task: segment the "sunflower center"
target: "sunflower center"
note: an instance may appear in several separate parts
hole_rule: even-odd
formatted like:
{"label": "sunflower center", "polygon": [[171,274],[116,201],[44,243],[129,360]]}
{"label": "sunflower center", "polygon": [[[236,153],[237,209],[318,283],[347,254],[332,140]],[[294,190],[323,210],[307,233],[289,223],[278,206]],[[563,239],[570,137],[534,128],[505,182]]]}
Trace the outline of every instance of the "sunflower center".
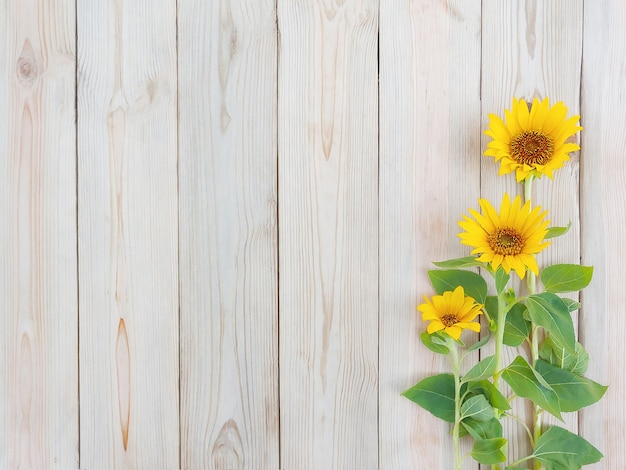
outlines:
{"label": "sunflower center", "polygon": [[449,314],[446,314],[441,317],[441,321],[445,326],[446,327],[450,327],[457,323],[458,323],[458,319],[457,315],[452,313],[447,313]]}
{"label": "sunflower center", "polygon": [[512,139],[510,145],[511,156],[517,163],[532,166],[537,164],[544,165],[550,161],[553,155],[554,145],[552,138],[541,132],[532,130],[530,131],[524,131]]}
{"label": "sunflower center", "polygon": [[497,228],[495,232],[489,235],[488,240],[490,246],[495,254],[502,255],[518,255],[524,247],[524,240],[521,234],[516,229],[505,227],[503,228]]}

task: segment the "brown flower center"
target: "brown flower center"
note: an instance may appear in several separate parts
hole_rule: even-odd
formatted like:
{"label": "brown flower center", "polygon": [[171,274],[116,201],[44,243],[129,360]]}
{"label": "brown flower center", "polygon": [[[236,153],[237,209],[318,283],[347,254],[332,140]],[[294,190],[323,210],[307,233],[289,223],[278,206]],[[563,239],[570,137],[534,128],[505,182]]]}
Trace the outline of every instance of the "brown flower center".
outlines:
{"label": "brown flower center", "polygon": [[455,314],[450,313],[446,314],[441,317],[441,321],[446,327],[450,327],[457,323],[458,323],[458,318],[456,314]]}
{"label": "brown flower center", "polygon": [[551,137],[539,131],[524,131],[513,138],[510,144],[510,150],[511,156],[518,164],[526,164],[530,166],[547,164],[552,159],[554,148],[554,144]]}
{"label": "brown flower center", "polygon": [[494,253],[501,255],[518,255],[524,247],[524,240],[522,235],[515,229],[505,227],[503,228],[497,228],[496,231],[488,236],[488,242]]}

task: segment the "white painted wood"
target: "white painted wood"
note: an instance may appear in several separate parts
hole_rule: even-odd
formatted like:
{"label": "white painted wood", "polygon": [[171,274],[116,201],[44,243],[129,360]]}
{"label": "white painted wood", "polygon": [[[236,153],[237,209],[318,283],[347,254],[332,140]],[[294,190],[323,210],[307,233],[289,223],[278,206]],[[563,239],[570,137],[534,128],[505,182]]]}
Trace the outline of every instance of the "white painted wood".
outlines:
{"label": "white painted wood", "polygon": [[[484,129],[488,125],[487,114],[492,113],[504,116],[504,109],[510,109],[512,97],[539,98],[549,97],[551,104],[561,100],[569,107],[569,116],[579,114],[580,80],[582,41],[582,1],[537,2],[533,0],[510,2],[487,0],[483,7],[482,115]],[[578,156],[572,153],[572,159],[554,175],[554,181],[545,177],[534,183],[533,205],[539,205],[548,210],[552,225],[566,225],[571,220],[572,227],[566,236],[553,240],[552,245],[537,257],[540,268],[557,263],[578,263],[580,255],[579,237],[578,172]],[[482,164],[481,193],[498,208],[505,190],[512,196],[523,192],[522,184],[516,184],[514,175],[497,176],[498,167],[491,157],[485,157]],[[522,427],[509,419],[505,425],[505,433],[509,440],[509,460],[513,461],[531,453],[530,445]],[[527,403],[516,399],[513,411],[532,425],[532,409]],[[509,364],[518,354],[528,357],[528,350],[505,348],[505,363]],[[565,414],[566,427],[575,433],[577,429],[577,413]],[[544,422],[555,424],[559,421],[548,416]],[[490,139],[485,135],[483,149]],[[518,289],[521,284],[518,279],[514,284]]]}
{"label": "white painted wood", "polygon": [[25,468],[65,469],[78,467],[78,324],[77,300],[75,127],[74,116],[75,84],[74,2],[61,0],[46,2],[31,0],[11,0],[0,5],[0,324],[0,468],[10,469]]}
{"label": "white painted wood", "polygon": [[80,302],[80,420],[81,468],[94,469],[128,468],[179,468],[178,379],[178,269],[177,164],[176,1],[169,0],[124,2],[120,0],[78,2],[78,223]]}
{"label": "white painted wood", "polygon": [[626,5],[620,0],[602,2],[584,2],[584,35],[582,93],[582,126],[581,173],[582,263],[594,266],[594,278],[591,285],[580,294],[583,305],[580,317],[580,336],[590,354],[590,366],[587,376],[609,386],[607,393],[601,402],[580,412],[580,433],[606,456],[600,463],[584,468],[597,469],[622,468],[626,459],[626,449],[623,443],[626,430],[626,408],[623,401],[626,391],[626,372],[624,368],[626,349],[623,332],[626,328],[626,316],[623,309],[626,302],[624,260],[626,256],[624,237],[626,230],[626,173],[624,163],[624,149],[626,145],[626,97],[624,93],[624,78],[626,74]]}
{"label": "white painted wood", "polygon": [[377,34],[379,6],[377,0],[311,1],[278,0],[278,21],[280,40],[278,94],[279,156],[279,243],[280,255],[279,300],[281,439],[281,467],[287,469],[374,469],[378,467],[377,424],[378,301],[377,188]]}
{"label": "white painted wood", "polygon": [[[480,1],[442,3],[416,0],[410,2],[395,0],[381,3],[380,52],[380,366],[380,433],[380,469],[435,468],[452,468],[454,460],[449,426],[399,394],[426,376],[451,371],[448,362],[425,348],[419,341],[419,335],[426,327],[416,309],[424,294],[434,294],[426,271],[436,268],[430,262],[466,255],[467,249],[459,243],[457,222],[479,196],[480,180]],[[476,464],[467,460],[464,469],[477,468]],[[471,450],[464,444],[464,452]]]}
{"label": "white painted wood", "polygon": [[276,99],[277,45],[276,13],[274,1],[242,0],[207,2],[200,0],[179,0],[179,143],[181,328],[181,467],[187,469],[279,469],[277,239],[277,103]]}

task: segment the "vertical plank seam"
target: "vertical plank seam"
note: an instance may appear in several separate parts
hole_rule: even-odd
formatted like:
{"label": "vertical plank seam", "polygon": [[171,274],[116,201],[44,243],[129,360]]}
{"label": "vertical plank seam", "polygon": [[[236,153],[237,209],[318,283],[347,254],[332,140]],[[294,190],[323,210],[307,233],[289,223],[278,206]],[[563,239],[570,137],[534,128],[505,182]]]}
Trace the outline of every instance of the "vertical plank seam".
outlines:
{"label": "vertical plank seam", "polygon": [[377,421],[377,438],[378,446],[377,459],[378,469],[380,470],[382,465],[381,458],[380,413],[380,391],[381,387],[380,368],[380,352],[381,338],[380,333],[381,311],[380,299],[381,297],[381,278],[380,247],[381,233],[380,188],[381,184],[380,179],[380,170],[381,148],[380,142],[381,138],[380,97],[380,34],[381,0],[378,1],[377,36],[377,128],[378,132],[377,139],[377,210],[376,214],[377,222],[377,319],[377,336],[378,340],[377,345],[377,413],[376,417]]}
{"label": "vertical plank seam", "polygon": [[80,343],[80,254],[79,245],[80,243],[78,223],[79,215],[79,167],[78,100],[78,59],[79,55],[78,50],[78,0],[74,0],[74,25],[75,29],[74,48],[75,59],[74,68],[74,113],[75,135],[75,199],[76,246],[76,290],[77,302],[76,306],[77,324],[77,328],[76,332],[77,338],[77,416],[78,426],[77,457],[78,469],[80,470],[81,466],[81,410],[80,406],[81,400],[80,355],[81,346]]}
{"label": "vertical plank seam", "polygon": [[281,403],[281,375],[280,360],[281,356],[280,339],[280,249],[280,186],[279,182],[280,178],[279,147],[279,107],[280,101],[279,86],[281,38],[278,13],[278,0],[274,0],[276,46],[276,67],[275,71],[276,97],[275,129],[276,149],[276,178],[275,182],[276,198],[275,214],[276,220],[276,314],[277,318],[276,327],[276,336],[277,372],[276,383],[277,417],[278,465],[280,470],[282,470],[282,462]]}
{"label": "vertical plank seam", "polygon": [[[480,31],[479,74],[479,119],[478,152],[478,159],[479,197],[482,197],[483,188],[482,155],[482,135],[480,131],[484,113],[482,96],[483,82],[483,66],[484,30],[484,0],[480,0],[480,25],[481,23]],[[482,353],[480,349],[477,351],[479,362],[482,358]],[[476,462],[475,467],[477,470],[481,470],[481,465]],[[479,272],[482,270],[479,267]]]}
{"label": "vertical plank seam", "polygon": [[175,48],[176,52],[175,56],[176,66],[176,174],[177,240],[177,273],[178,327],[178,431],[178,468],[182,470],[182,422],[181,365],[182,350],[181,347],[181,293],[182,289],[181,282],[181,260],[180,251],[181,240],[180,233],[180,106],[179,57],[179,0],[175,0]]}
{"label": "vertical plank seam", "polygon": [[[582,163],[584,133],[580,133],[579,167],[578,188],[578,206],[579,240],[579,263],[582,264],[583,260],[583,248],[584,226],[582,222],[582,207],[583,203],[582,196],[582,184],[584,167]],[[584,120],[584,116],[582,112],[583,108],[583,70],[584,66],[585,18],[585,1],[581,0],[581,47],[580,51],[581,57],[580,69],[578,107],[581,118],[580,125]],[[578,339],[582,342],[580,335],[583,327],[582,320],[582,316],[580,311],[577,319]],[[582,425],[581,412],[576,413],[577,434],[581,436],[581,427]],[[583,304],[584,292],[580,290],[578,299],[582,307]]]}

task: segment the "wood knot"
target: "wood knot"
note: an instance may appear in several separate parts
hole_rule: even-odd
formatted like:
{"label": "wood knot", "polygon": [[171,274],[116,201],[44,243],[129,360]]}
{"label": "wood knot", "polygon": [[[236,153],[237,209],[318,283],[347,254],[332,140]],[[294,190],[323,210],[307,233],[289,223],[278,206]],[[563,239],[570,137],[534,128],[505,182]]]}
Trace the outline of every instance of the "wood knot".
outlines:
{"label": "wood knot", "polygon": [[18,59],[17,66],[17,76],[18,80],[23,86],[30,87],[36,80],[38,76],[38,72],[36,63],[32,57],[23,56]]}
{"label": "wood knot", "polygon": [[229,419],[223,426],[218,435],[212,450],[212,461],[215,468],[236,469],[243,468],[245,463],[244,458],[243,445],[238,427],[234,420]]}

